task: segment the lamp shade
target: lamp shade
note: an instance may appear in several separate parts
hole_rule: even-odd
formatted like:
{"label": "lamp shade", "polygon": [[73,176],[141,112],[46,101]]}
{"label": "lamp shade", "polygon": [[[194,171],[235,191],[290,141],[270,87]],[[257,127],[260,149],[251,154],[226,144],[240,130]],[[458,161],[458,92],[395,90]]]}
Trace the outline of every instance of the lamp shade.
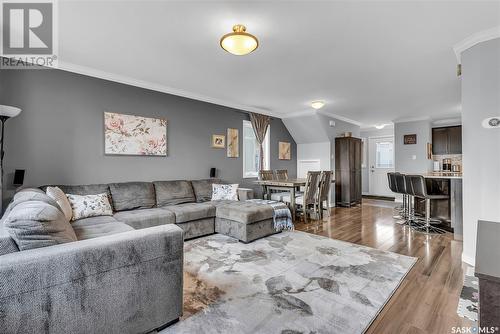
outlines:
{"label": "lamp shade", "polygon": [[21,113],[21,109],[17,107],[10,106],[4,105],[0,105],[0,116],[11,117],[15,117]]}

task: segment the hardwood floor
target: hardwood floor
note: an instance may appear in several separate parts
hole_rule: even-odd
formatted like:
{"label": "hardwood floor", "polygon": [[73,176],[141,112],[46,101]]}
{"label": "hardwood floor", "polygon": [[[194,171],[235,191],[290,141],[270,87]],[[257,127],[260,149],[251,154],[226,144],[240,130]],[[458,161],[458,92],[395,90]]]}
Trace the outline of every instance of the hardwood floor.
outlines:
{"label": "hardwood floor", "polygon": [[418,261],[406,277],[398,289],[369,328],[367,333],[451,333],[453,326],[474,326],[472,322],[457,315],[456,311],[459,297],[462,287],[464,271],[467,265],[461,262],[462,242],[454,239],[451,233],[430,236],[410,230],[407,226],[399,224],[392,218],[394,202],[370,199],[363,199],[363,205],[352,208],[333,208],[330,217],[326,217],[321,221],[296,222],[296,229],[333,238],[414,257],[418,257]]}

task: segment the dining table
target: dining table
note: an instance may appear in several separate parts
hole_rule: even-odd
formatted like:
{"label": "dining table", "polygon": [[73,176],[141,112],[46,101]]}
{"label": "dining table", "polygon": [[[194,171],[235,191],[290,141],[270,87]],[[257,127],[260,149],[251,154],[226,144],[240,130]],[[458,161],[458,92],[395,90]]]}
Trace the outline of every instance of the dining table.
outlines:
{"label": "dining table", "polygon": [[[285,191],[290,193],[290,208],[293,221],[295,221],[296,217],[296,194],[300,189],[300,187],[306,186],[306,178],[295,178],[297,179],[277,180],[258,180],[254,182],[263,187],[263,198],[270,199],[272,191]],[[336,182],[332,179],[332,183]]]}

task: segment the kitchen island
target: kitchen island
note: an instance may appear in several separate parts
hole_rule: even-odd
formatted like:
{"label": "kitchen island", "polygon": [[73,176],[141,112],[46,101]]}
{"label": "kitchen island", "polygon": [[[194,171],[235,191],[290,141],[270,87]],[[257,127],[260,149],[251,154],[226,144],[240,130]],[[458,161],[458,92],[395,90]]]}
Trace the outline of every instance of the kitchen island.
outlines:
{"label": "kitchen island", "polygon": [[[432,172],[421,174],[426,180],[429,193],[434,194],[441,194],[449,196],[447,200],[431,200],[431,218],[436,218],[440,220],[443,228],[454,233],[455,239],[462,239],[463,232],[462,201],[462,173],[444,172]],[[425,205],[416,201],[415,206],[415,210],[425,214]]]}

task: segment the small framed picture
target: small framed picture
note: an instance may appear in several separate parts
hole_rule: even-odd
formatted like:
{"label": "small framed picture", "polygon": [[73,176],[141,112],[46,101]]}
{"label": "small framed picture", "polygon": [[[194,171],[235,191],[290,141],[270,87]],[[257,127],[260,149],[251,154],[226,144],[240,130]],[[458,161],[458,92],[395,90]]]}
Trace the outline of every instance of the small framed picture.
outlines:
{"label": "small framed picture", "polygon": [[415,134],[407,134],[409,135],[404,135],[404,145],[410,145],[417,144],[417,135]]}
{"label": "small framed picture", "polygon": [[278,155],[279,160],[291,160],[291,146],[289,142],[279,142],[279,157]]}
{"label": "small framed picture", "polygon": [[225,135],[212,135],[212,148],[225,148]]}

